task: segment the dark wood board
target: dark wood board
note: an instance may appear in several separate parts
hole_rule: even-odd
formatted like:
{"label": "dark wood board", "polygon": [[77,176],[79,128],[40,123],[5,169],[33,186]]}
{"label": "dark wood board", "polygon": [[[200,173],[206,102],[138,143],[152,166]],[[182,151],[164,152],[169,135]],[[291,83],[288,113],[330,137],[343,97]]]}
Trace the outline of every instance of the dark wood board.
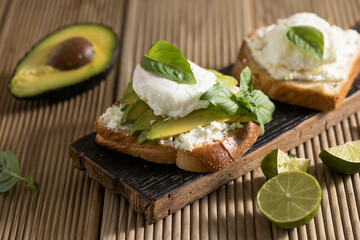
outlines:
{"label": "dark wood board", "polygon": [[[83,137],[71,144],[70,153],[75,165],[78,169],[87,171],[88,175],[102,185],[115,193],[121,194],[127,198],[135,211],[145,214],[146,219],[150,222],[155,222],[179,210],[187,204],[208,194],[235,179],[258,167],[264,155],[272,149],[277,148],[287,151],[325,130],[360,109],[360,81],[359,76],[355,81],[347,97],[341,107],[337,110],[325,113],[286,104],[275,102],[276,110],[273,115],[273,120],[266,127],[266,131],[240,160],[231,166],[218,172],[201,174],[184,171],[174,165],[156,164],[98,146],[95,141],[95,132]],[[224,74],[229,71],[230,67],[223,70]]]}
{"label": "dark wood board", "polygon": [[[289,105],[275,101],[276,110],[273,115],[273,120],[265,126],[266,131],[247,152],[244,156],[231,166],[225,169],[212,173],[203,174],[184,171],[173,165],[157,164],[104,148],[95,143],[95,132],[81,138],[70,145],[70,155],[78,169],[87,171],[88,175],[106,188],[127,198],[132,207],[136,212],[144,214],[149,223],[155,222],[177,211],[186,205],[208,194],[259,166],[264,155],[273,149],[278,148],[287,151],[322,132],[360,109],[360,74],[353,84],[345,100],[339,109],[329,112],[321,112],[296,106]],[[229,75],[232,65],[220,72]],[[353,28],[359,31],[360,27],[360,22]]]}

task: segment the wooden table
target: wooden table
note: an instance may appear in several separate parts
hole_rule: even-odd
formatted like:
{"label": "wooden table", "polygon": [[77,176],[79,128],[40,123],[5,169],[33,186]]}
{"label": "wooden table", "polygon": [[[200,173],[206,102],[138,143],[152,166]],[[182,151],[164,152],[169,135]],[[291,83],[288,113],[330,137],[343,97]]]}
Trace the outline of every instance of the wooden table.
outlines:
{"label": "wooden table", "polygon": [[[322,149],[349,141],[359,139],[360,129],[360,111],[354,114],[290,151],[300,156],[312,159],[309,171],[319,180],[323,193],[323,198],[317,215],[308,225],[292,230],[283,230],[270,223],[259,211],[255,204],[256,193],[265,180],[260,169],[256,169],[155,224],[148,224],[143,216],[134,212],[125,198],[106,190],[82,172],[75,169],[68,153],[69,144],[74,140],[93,131],[93,122],[104,110],[120,97],[132,75],[133,69],[150,46],[157,40],[164,39],[178,46],[186,57],[207,68],[221,69],[228,66],[234,62],[243,37],[255,28],[272,23],[278,19],[296,12],[308,11],[313,12],[344,28],[353,27],[360,18],[360,2],[356,0],[335,1],[317,0],[290,1],[228,0],[205,0],[193,1],[157,0],[153,1],[139,0],[126,1],[122,0],[85,1],[75,0],[28,0],[1,0],[0,5],[0,151],[13,150],[20,158],[20,170],[24,174],[33,169],[40,186],[36,193],[27,192],[25,184],[19,183],[7,193],[0,195],[0,239],[237,239],[333,239],[360,239],[360,183],[359,174],[349,176],[336,174],[323,165],[317,156]],[[91,90],[66,100],[54,103],[47,100],[35,101],[19,101],[8,94],[7,83],[17,62],[40,38],[58,28],[76,22],[89,22],[102,23],[113,28],[120,40],[120,53],[119,60],[105,81]]]}

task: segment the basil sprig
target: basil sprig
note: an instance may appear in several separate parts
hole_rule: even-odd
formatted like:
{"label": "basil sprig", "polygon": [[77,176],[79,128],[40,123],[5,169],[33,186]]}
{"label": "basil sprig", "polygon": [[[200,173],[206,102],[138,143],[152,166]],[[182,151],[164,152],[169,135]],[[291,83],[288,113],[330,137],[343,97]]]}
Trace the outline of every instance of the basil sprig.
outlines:
{"label": "basil sprig", "polygon": [[223,81],[219,81],[221,82],[217,83],[204,93],[200,98],[200,100],[206,100],[210,102],[213,106],[226,114],[232,116],[236,115],[239,111],[239,106],[235,95],[227,85]]}
{"label": "basil sprig", "polygon": [[161,77],[163,77],[176,82],[190,84],[195,84],[196,80],[190,67],[190,65],[180,50],[170,43],[162,40],[163,41],[159,41],[152,45],[148,53],[141,59],[140,66],[145,70]]}
{"label": "basil sprig", "polygon": [[227,87],[225,83],[221,81],[213,86],[206,92],[200,97],[200,100],[205,100],[210,101],[209,108],[215,108],[223,112],[228,115],[232,116],[239,115],[246,115],[250,117],[250,118],[255,117],[256,121],[261,125],[263,135],[264,131],[264,124],[270,122],[272,118],[272,113],[274,112],[275,108],[274,104],[271,101],[264,93],[258,90],[253,90],[253,78],[250,70],[247,66],[241,73],[240,88],[240,93],[236,96],[231,89]]}
{"label": "basil sprig", "polygon": [[29,173],[26,178],[21,176],[19,168],[19,164],[17,156],[11,151],[7,151],[5,152],[1,152],[0,155],[0,193],[2,193],[6,192],[10,189],[20,180],[22,180],[28,183],[27,188],[28,186],[28,190],[32,192],[36,191],[38,184],[34,181],[33,176],[33,172]]}
{"label": "basil sprig", "polygon": [[322,32],[315,28],[310,26],[287,26],[283,33],[286,39],[300,50],[305,52],[309,54],[319,61],[321,62],[323,58],[324,46],[324,40]]}

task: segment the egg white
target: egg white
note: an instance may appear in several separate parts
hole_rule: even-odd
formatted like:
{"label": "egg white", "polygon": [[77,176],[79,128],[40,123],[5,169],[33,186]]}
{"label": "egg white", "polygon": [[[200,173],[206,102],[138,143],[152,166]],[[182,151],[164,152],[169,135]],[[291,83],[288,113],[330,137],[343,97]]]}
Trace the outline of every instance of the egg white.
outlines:
{"label": "egg white", "polygon": [[197,83],[193,84],[178,83],[174,81],[158,76],[146,71],[139,65],[136,66],[133,76],[133,88],[139,98],[146,102],[154,112],[155,115],[164,115],[172,117],[183,117],[195,110],[207,107],[207,101],[200,101],[199,99],[203,93],[204,93],[216,83],[217,77],[212,73],[190,61],[188,61]]}

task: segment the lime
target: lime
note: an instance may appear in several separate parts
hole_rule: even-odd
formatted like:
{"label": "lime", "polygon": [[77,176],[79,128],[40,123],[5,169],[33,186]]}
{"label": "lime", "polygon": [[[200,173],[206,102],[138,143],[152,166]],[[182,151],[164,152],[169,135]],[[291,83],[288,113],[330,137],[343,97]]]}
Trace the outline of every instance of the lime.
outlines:
{"label": "lime", "polygon": [[257,194],[256,202],[259,209],[268,219],[278,226],[284,228],[289,229],[302,226],[308,223],[317,214],[321,199],[321,189],[317,180],[311,175],[301,171],[297,171],[293,172],[288,172],[282,173],[270,179],[262,186]]}
{"label": "lime", "polygon": [[269,179],[281,173],[291,171],[302,171],[306,172],[308,168],[310,160],[308,159],[302,158],[298,158],[294,156],[289,156],[284,152],[279,149],[274,149],[276,150],[273,150],[264,157],[261,164],[261,168],[263,172],[267,179]]}
{"label": "lime", "polygon": [[352,174],[360,172],[360,140],[356,140],[358,141],[348,142],[342,145],[337,146],[323,150],[319,155],[322,161],[331,169],[339,173],[346,174]]}

